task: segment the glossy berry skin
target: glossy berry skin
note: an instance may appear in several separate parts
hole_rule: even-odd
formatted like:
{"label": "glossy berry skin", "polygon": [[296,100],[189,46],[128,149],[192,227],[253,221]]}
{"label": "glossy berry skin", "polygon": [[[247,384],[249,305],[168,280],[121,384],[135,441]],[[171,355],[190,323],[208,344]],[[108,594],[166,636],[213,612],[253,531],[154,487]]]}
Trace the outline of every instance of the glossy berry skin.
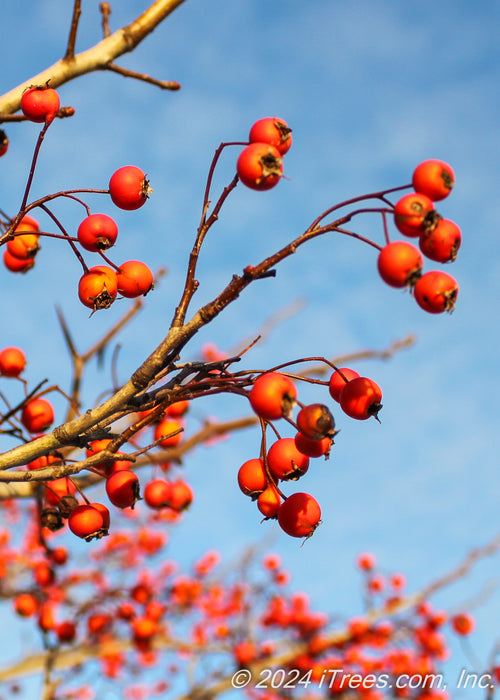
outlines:
{"label": "glossy berry skin", "polygon": [[412,184],[416,192],[419,192],[428,196],[434,201],[439,201],[447,197],[450,193],[455,183],[455,177],[453,169],[446,162],[436,159],[429,159],[419,164],[415,169],[412,178]]}
{"label": "glossy berry skin", "polygon": [[[115,471],[130,469],[132,465],[131,461],[124,459],[117,460],[104,461],[93,465],[94,469],[102,470],[106,476],[108,476]],[[103,439],[91,441],[86,451],[86,457],[90,457],[106,449],[113,440],[109,438],[105,438]]]}
{"label": "glossy berry skin", "polygon": [[107,266],[102,265],[90,268],[89,271],[83,274],[79,281],[78,290],[78,295],[82,304],[94,311],[109,308],[116,298],[117,294],[117,276],[114,270]]}
{"label": "glossy berry skin", "polygon": [[72,533],[87,541],[100,537],[104,534],[103,530],[104,520],[102,514],[95,508],[87,503],[76,507],[69,516],[68,521],[68,525]]}
{"label": "glossy berry skin", "polygon": [[265,469],[263,460],[259,458],[254,458],[243,463],[239,469],[237,478],[239,487],[244,494],[250,496],[254,501],[268,487],[268,478]]}
{"label": "glossy berry skin", "polygon": [[282,157],[290,148],[292,144],[292,138],[291,133],[292,131],[284,120],[273,117],[265,117],[255,122],[250,129],[249,140],[252,143],[264,143],[269,144],[277,148]]}
{"label": "glossy berry skin", "polygon": [[146,484],[143,495],[145,503],[152,509],[161,509],[169,506],[171,491],[170,482],[163,479],[155,479]]}
{"label": "glossy berry skin", "polygon": [[244,148],[238,159],[236,168],[238,176],[243,184],[252,189],[257,190],[268,190],[275,186],[281,178],[283,171],[281,156],[279,150],[270,144],[262,143],[252,143]]}
{"label": "glossy berry skin", "polygon": [[289,535],[295,537],[309,537],[313,534],[321,519],[321,510],[319,505],[315,499],[309,494],[301,492],[297,492],[289,496],[280,507],[278,513],[278,522],[283,531]]}
{"label": "glossy berry skin", "polygon": [[24,353],[20,348],[14,347],[4,347],[0,352],[0,375],[7,377],[19,377],[26,365],[26,358]]}
{"label": "glossy berry skin", "polygon": [[89,251],[94,252],[107,249],[115,244],[118,234],[118,228],[116,222],[110,217],[105,214],[96,213],[90,215],[83,220],[78,227],[77,234],[78,239],[83,248]]}
{"label": "glossy berry skin", "polygon": [[23,93],[21,100],[21,109],[24,115],[31,121],[37,123],[51,123],[55,117],[60,107],[60,100],[58,94],[54,89],[44,86],[35,86],[30,88]]}
{"label": "glossy berry skin", "polygon": [[264,515],[266,519],[273,519],[277,517],[282,501],[282,499],[277,489],[273,484],[271,484],[257,497],[257,506],[260,512]]}
{"label": "glossy berry skin", "polygon": [[379,254],[377,261],[378,272],[383,280],[387,284],[393,287],[400,288],[408,287],[412,288],[420,276],[423,264],[423,259],[419,250],[413,244],[403,241],[394,241],[385,245]]}
{"label": "glossy berry skin", "polygon": [[423,233],[430,230],[436,225],[438,218],[437,212],[435,211],[433,201],[425,195],[420,193],[409,193],[400,198],[394,208],[394,221],[397,228],[402,234],[411,237],[418,237]]}
{"label": "glossy berry skin", "polygon": [[419,239],[419,245],[420,249],[425,256],[431,260],[442,263],[451,262],[455,260],[459,248],[461,244],[461,233],[460,229],[453,221],[446,219],[441,219],[436,226],[431,232],[422,234]]}
{"label": "glossy berry skin", "polygon": [[297,392],[294,384],[291,379],[277,372],[270,372],[259,376],[255,381],[249,395],[250,403],[254,412],[260,417],[267,420],[276,420],[289,415],[296,401]]}
{"label": "glossy berry skin", "polygon": [[450,275],[441,271],[429,271],[423,275],[417,282],[414,289],[414,296],[417,303],[421,308],[430,313],[441,313],[445,311],[451,312],[454,308],[459,289],[458,282]]}
{"label": "glossy berry skin", "polygon": [[272,444],[267,454],[267,458],[269,469],[274,477],[279,480],[296,480],[306,473],[309,467],[309,458],[298,450],[296,446],[293,438],[281,438]]}
{"label": "glossy berry skin", "polygon": [[341,392],[339,402],[342,409],[346,414],[352,418],[359,420],[366,420],[372,416],[376,418],[381,408],[382,391],[378,385],[372,380],[366,377],[358,377],[347,383]]}
{"label": "glossy berry skin", "polygon": [[327,406],[317,403],[304,406],[297,415],[297,426],[300,432],[307,438],[314,440],[321,440],[322,438],[335,435],[335,424],[333,416]]}
{"label": "glossy berry skin", "polygon": [[144,173],[139,167],[130,166],[124,166],[115,171],[111,177],[109,183],[110,196],[114,204],[120,208],[126,210],[136,210],[144,205],[149,195],[152,191]]}
{"label": "glossy berry skin", "polygon": [[23,231],[30,232],[34,232],[36,233],[40,231],[40,226],[38,221],[29,215],[27,214],[22,217],[19,223],[14,230],[16,232]]}
{"label": "glossy berry skin", "polygon": [[51,506],[58,506],[63,498],[68,497],[72,497],[76,492],[76,488],[73,482],[68,477],[61,477],[48,482],[44,488],[44,498],[46,503]]}
{"label": "glossy berry skin", "polygon": [[38,433],[43,432],[51,426],[55,417],[54,410],[50,402],[41,397],[30,400],[24,407],[21,414],[21,421],[26,429],[31,433]]}
{"label": "glossy berry skin", "polygon": [[3,261],[6,268],[10,271],[16,273],[26,273],[33,267],[35,263],[35,259],[33,257],[21,258],[16,257],[11,254],[6,247],[3,253]]}
{"label": "glossy berry skin", "polygon": [[7,249],[11,255],[22,260],[35,257],[39,249],[39,235],[34,232],[28,232],[20,235],[16,235],[15,237],[7,242]]}
{"label": "glossy berry skin", "polygon": [[127,298],[134,298],[142,295],[146,295],[153,287],[153,275],[149,267],[140,261],[131,260],[121,264],[117,276],[118,293]]}
{"label": "glossy berry skin", "polygon": [[111,474],[106,480],[106,492],[111,503],[116,506],[123,509],[129,507],[133,508],[135,504],[140,497],[140,491],[139,480],[136,474],[129,470],[119,470]]}
{"label": "glossy berry skin", "polygon": [[330,395],[335,401],[339,402],[340,394],[346,383],[352,379],[360,376],[358,372],[352,369],[345,367],[339,368],[332,373],[329,382],[329,391]]}
{"label": "glossy berry skin", "polygon": [[296,448],[302,453],[309,457],[316,458],[322,456],[328,458],[332,443],[332,438],[328,436],[318,440],[309,439],[300,432],[298,432],[295,436],[294,440]]}
{"label": "glossy berry skin", "polygon": [[23,617],[30,617],[34,615],[38,610],[39,606],[37,599],[30,593],[19,593],[14,599],[14,608],[17,614]]}
{"label": "glossy berry skin", "polygon": [[169,507],[178,512],[181,512],[187,509],[191,504],[193,500],[193,492],[190,486],[185,481],[177,480],[170,483]]}

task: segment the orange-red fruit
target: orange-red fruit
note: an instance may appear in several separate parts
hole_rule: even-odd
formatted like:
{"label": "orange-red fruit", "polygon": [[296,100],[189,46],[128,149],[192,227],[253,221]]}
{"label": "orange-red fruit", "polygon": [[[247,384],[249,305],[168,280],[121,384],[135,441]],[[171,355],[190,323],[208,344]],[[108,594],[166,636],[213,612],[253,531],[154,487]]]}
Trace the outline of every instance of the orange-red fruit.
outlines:
{"label": "orange-red fruit", "polygon": [[281,438],[272,444],[267,455],[268,466],[272,474],[276,479],[285,480],[295,480],[307,472],[309,465],[309,458],[298,450],[296,446],[293,438]]}
{"label": "orange-red fruit", "polygon": [[289,496],[280,507],[278,513],[278,522],[283,531],[289,535],[295,537],[310,537],[320,522],[321,516],[321,510],[319,505],[315,499],[309,494],[301,492],[297,492]]}
{"label": "orange-red fruit", "polygon": [[76,626],[74,622],[68,620],[64,621],[57,625],[56,631],[58,638],[61,643],[69,643],[73,641],[76,635]]}
{"label": "orange-red fruit", "polygon": [[273,117],[266,117],[256,121],[251,127],[249,135],[249,142],[266,143],[276,147],[282,156],[290,149],[292,142],[291,129],[284,120]]}
{"label": "orange-red fruit", "polygon": [[88,272],[84,273],[80,279],[78,287],[78,295],[80,300],[85,306],[94,310],[94,311],[107,308],[112,304],[117,295],[117,274],[108,266],[101,265],[90,268]]}
{"label": "orange-red fruit", "polygon": [[51,506],[56,506],[60,503],[61,499],[67,496],[73,496],[76,492],[76,488],[72,480],[67,477],[60,477],[49,482],[48,481],[44,487],[44,498],[46,503]]}
{"label": "orange-red fruit", "polygon": [[34,232],[36,233],[40,231],[40,226],[38,221],[26,213],[21,219],[19,223],[14,230],[17,232],[23,231],[30,232]]}
{"label": "orange-red fruit", "polygon": [[419,247],[423,254],[428,258],[434,261],[443,263],[452,262],[456,258],[458,250],[461,244],[461,232],[459,227],[453,221],[446,219],[440,219],[437,225],[431,232],[422,234],[419,239]]}
{"label": "orange-red fruit", "polygon": [[335,432],[335,424],[334,419],[330,411],[326,405],[317,403],[304,406],[299,412],[297,416],[297,426],[300,432],[307,438],[314,440],[320,440],[328,436],[333,436]]}
{"label": "orange-red fruit", "polygon": [[118,291],[123,297],[130,298],[134,298],[142,295],[146,295],[153,287],[153,275],[149,267],[140,261],[131,260],[121,264],[117,276],[117,283]]}
{"label": "orange-red fruit", "polygon": [[277,489],[273,484],[269,484],[260,494],[257,499],[257,506],[260,512],[264,515],[266,519],[276,518],[282,502],[282,499]]}
{"label": "orange-red fruit", "polygon": [[237,643],[234,647],[233,653],[236,661],[239,666],[246,666],[256,659],[257,655],[257,651],[255,646],[252,642],[248,641],[244,641]]}
{"label": "orange-red fruit", "polygon": [[450,275],[441,271],[429,271],[423,275],[417,282],[414,289],[414,295],[418,305],[427,312],[432,313],[441,313],[445,311],[451,312],[454,308],[459,289],[458,282]]}
{"label": "orange-red fruit", "polygon": [[345,366],[334,371],[331,376],[329,382],[329,392],[331,397],[338,402],[340,397],[340,393],[347,382],[360,376],[358,372]]}
{"label": "orange-red fruit", "polygon": [[20,348],[14,347],[5,347],[0,352],[0,375],[7,377],[18,377],[22,372],[26,365],[26,358],[24,353]]}
{"label": "orange-red fruit", "polygon": [[155,479],[146,484],[143,495],[145,503],[151,508],[156,509],[161,509],[169,506],[171,493],[170,482],[163,479]]}
{"label": "orange-red fruit", "polygon": [[413,287],[420,276],[423,264],[422,256],[418,249],[413,245],[404,241],[393,241],[384,246],[380,252],[377,261],[378,272],[385,283],[393,287],[399,288],[408,287]]}
{"label": "orange-red fruit", "polygon": [[263,460],[259,458],[254,458],[243,463],[239,469],[237,478],[239,487],[244,494],[250,496],[254,501],[267,487],[268,483],[268,479],[266,474]]}
{"label": "orange-red fruit", "polygon": [[296,402],[296,398],[297,394],[295,386],[291,379],[277,372],[269,372],[258,377],[254,383],[249,395],[250,404],[255,413],[262,418],[268,420],[276,420],[289,415]]}
{"label": "orange-red fruit", "polygon": [[403,234],[410,237],[417,237],[423,233],[433,228],[436,224],[439,216],[435,210],[433,202],[430,198],[423,194],[419,193],[409,193],[400,198],[394,208],[394,218],[395,224],[399,231]]}
{"label": "orange-red fruit", "polygon": [[347,383],[340,393],[340,405],[343,411],[350,417],[360,420],[365,420],[372,416],[376,417],[382,406],[381,404],[382,392],[379,386],[372,380],[366,377],[359,377],[353,379]]}
{"label": "orange-red fruit", "polygon": [[415,169],[412,178],[412,184],[415,190],[428,196],[434,201],[439,201],[447,197],[451,191],[455,183],[455,177],[453,169],[446,162],[436,159],[430,159],[420,163]]}
{"label": "orange-red fruit", "polygon": [[34,232],[28,232],[16,236],[7,242],[7,249],[11,255],[21,260],[25,260],[28,258],[34,258],[39,250],[39,235]]}
{"label": "orange-red fruit", "polygon": [[73,534],[87,541],[100,537],[104,534],[104,521],[103,516],[99,510],[88,504],[82,504],[73,509],[68,518],[68,525]]}
{"label": "orange-red fruit", "polygon": [[7,247],[4,249],[3,256],[3,261],[5,266],[9,271],[13,272],[26,273],[33,267],[35,263],[35,259],[32,257],[28,257],[24,259],[18,258],[11,254]]}
{"label": "orange-red fruit", "polygon": [[36,398],[29,401],[24,407],[21,414],[21,421],[26,429],[32,433],[36,433],[43,432],[49,428],[53,422],[55,417],[54,410],[50,402],[43,398]]}
{"label": "orange-red fruit", "polygon": [[250,145],[246,146],[241,153],[237,161],[237,173],[241,181],[248,187],[255,190],[268,190],[275,186],[279,181],[283,172],[283,167],[279,150],[275,147],[266,143],[250,143]]}
{"label": "orange-red fruit", "polygon": [[372,553],[368,552],[364,552],[359,554],[356,561],[358,568],[364,571],[370,571],[375,568],[376,562],[376,558]]}
{"label": "orange-red fruit", "polygon": [[165,411],[165,415],[176,418],[178,418],[182,416],[188,411],[189,407],[189,400],[181,400],[173,403],[166,407]]}
{"label": "orange-red fruit", "polygon": [[136,474],[129,470],[121,470],[112,473],[106,480],[106,492],[111,503],[117,507],[121,508],[134,507],[135,503],[140,499],[140,489],[139,480]]}
{"label": "orange-red fruit", "polygon": [[193,500],[193,492],[190,486],[185,482],[181,480],[177,480],[170,483],[169,507],[178,512],[180,512],[188,508],[191,504]]}
{"label": "orange-red fruit", "polygon": [[19,593],[14,599],[14,608],[17,614],[23,617],[30,617],[34,615],[38,610],[39,605],[37,599],[30,593]]}
{"label": "orange-red fruit", "polygon": [[310,457],[316,458],[324,455],[327,458],[329,454],[333,440],[329,435],[319,440],[315,440],[305,437],[302,433],[298,432],[294,439],[295,445],[300,452]]}
{"label": "orange-red fruit", "polygon": [[154,436],[155,441],[159,441],[159,445],[163,447],[172,447],[178,444],[182,437],[182,431],[180,431],[182,424],[165,416],[160,422],[155,425]]}
{"label": "orange-red fruit", "polygon": [[83,248],[89,251],[94,252],[107,249],[115,244],[118,234],[118,227],[114,219],[105,214],[97,213],[87,216],[80,224],[77,231],[78,239]]}
{"label": "orange-red fruit", "polygon": [[472,615],[468,613],[459,613],[454,615],[451,619],[451,623],[452,627],[456,633],[464,636],[470,634],[474,630],[475,626],[475,621]]}
{"label": "orange-red fruit", "polygon": [[53,89],[46,86],[34,86],[25,91],[21,98],[21,109],[26,117],[31,121],[38,123],[51,123],[55,117],[60,107],[60,100],[57,92]]}
{"label": "orange-red fruit", "polygon": [[111,177],[109,183],[110,196],[114,204],[120,208],[126,210],[134,210],[139,208],[144,205],[149,195],[152,191],[144,173],[139,167],[130,166],[124,166],[115,171]]}

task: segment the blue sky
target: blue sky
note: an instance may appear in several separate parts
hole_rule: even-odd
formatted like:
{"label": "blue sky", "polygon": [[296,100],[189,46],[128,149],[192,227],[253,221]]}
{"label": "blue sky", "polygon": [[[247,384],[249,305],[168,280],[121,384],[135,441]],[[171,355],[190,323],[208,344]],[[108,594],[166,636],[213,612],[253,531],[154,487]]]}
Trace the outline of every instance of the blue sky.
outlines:
{"label": "blue sky", "polygon": [[[91,199],[93,210],[115,215],[121,231],[115,257],[167,265],[170,274],[148,299],[146,310],[123,335],[119,371],[124,380],[167,329],[200,211],[205,179],[211,157],[221,140],[244,140],[253,121],[266,115],[280,115],[293,127],[294,144],[285,161],[287,179],[265,194],[237,187],[209,237],[200,262],[198,304],[210,299],[235,272],[269,254],[299,233],[325,208],[346,198],[409,182],[415,164],[429,157],[449,161],[458,177],[455,191],[438,209],[461,226],[464,242],[450,271],[461,283],[457,308],[451,316],[430,316],[419,309],[408,294],[387,287],[377,278],[375,250],[343,237],[316,240],[282,265],[275,280],[261,280],[194,342],[188,357],[195,357],[203,342],[216,341],[224,350],[255,334],[268,315],[301,298],[304,308],[246,356],[246,367],[261,368],[310,354],[332,356],[368,348],[381,349],[412,332],[418,342],[389,362],[370,361],[355,365],[383,386],[382,422],[355,423],[335,413],[340,431],[330,462],[315,462],[300,484],[320,499],[324,523],[303,548],[268,523],[261,526],[255,509],[236,489],[238,465],[258,452],[258,433],[250,431],[189,458],[184,468],[196,492],[196,503],[172,543],[171,554],[187,562],[208,548],[218,547],[227,557],[274,531],[274,549],[282,554],[297,587],[309,591],[316,607],[351,615],[362,610],[353,560],[360,550],[373,550],[385,569],[405,572],[413,591],[456,565],[471,548],[485,543],[497,533],[498,477],[498,308],[500,268],[498,249],[499,84],[498,3],[455,1],[405,3],[394,0],[316,0],[308,3],[256,0],[235,2],[189,0],[134,53],[121,59],[122,65],[183,84],[176,95],[106,73],[88,76],[60,88],[61,103],[75,106],[76,117],[54,125],[47,135],[33,188],[33,197],[68,187],[106,187],[110,174],[120,165],[135,163],[148,172],[154,192],[146,207],[134,213],[118,213],[102,198]],[[14,303],[2,305],[2,345],[22,345],[28,353],[31,382],[47,376],[63,385],[69,373],[53,308],[59,303],[72,324],[80,347],[86,347],[124,308],[124,303],[91,318],[76,298],[77,262],[58,245],[46,242],[33,272],[20,278],[0,269],[0,283]],[[60,0],[19,0],[2,8],[2,22],[9,30],[2,43],[3,65],[0,88],[4,92],[59,58],[67,36],[69,13]],[[10,151],[0,164],[1,207],[14,212],[21,196],[37,129],[34,125],[9,126]],[[453,609],[473,597],[498,574],[498,557],[479,566],[476,574],[440,595],[435,604]],[[479,624],[472,643],[483,660],[498,637],[499,591],[474,612]],[[84,3],[79,50],[99,38],[97,3]],[[214,180],[214,196],[231,179],[238,150],[225,152]],[[147,3],[125,0],[113,7],[112,28],[131,20]],[[220,416],[244,416],[248,406],[235,398],[218,403]],[[378,219],[359,220],[358,232],[383,238]],[[76,230],[82,212],[65,204],[57,211]],[[90,403],[109,376],[94,374],[86,391]],[[193,411],[193,423],[216,410],[202,401]],[[302,387],[302,400],[328,399]],[[450,674],[467,663],[459,649]]]}

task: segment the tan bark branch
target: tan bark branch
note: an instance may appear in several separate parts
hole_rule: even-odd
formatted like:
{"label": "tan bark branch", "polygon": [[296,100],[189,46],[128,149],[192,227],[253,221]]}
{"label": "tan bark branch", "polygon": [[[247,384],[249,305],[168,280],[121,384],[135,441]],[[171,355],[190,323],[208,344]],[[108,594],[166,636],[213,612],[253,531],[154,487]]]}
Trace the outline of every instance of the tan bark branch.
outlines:
{"label": "tan bark branch", "polygon": [[25,89],[31,85],[43,85],[50,81],[50,86],[56,88],[80,76],[94,71],[103,69],[118,57],[134,50],[139,43],[147,36],[169,15],[186,0],[156,0],[140,15],[128,25],[119,29],[89,49],[75,55],[64,57],[48,68],[3,95],[0,99],[0,113],[11,114],[19,110],[21,97]]}

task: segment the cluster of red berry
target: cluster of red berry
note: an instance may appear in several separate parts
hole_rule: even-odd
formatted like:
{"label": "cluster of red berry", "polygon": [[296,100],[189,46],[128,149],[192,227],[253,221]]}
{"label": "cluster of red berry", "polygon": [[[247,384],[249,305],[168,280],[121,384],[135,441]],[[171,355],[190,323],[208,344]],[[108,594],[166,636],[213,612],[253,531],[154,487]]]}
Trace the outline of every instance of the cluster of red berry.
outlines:
{"label": "cluster of red berry", "polygon": [[[320,522],[321,510],[315,498],[308,493],[298,492],[285,497],[278,486],[279,482],[296,481],[308,471],[310,459],[322,456],[328,457],[335,433],[334,419],[327,405],[318,403],[303,405],[297,399],[297,389],[291,378],[278,372],[269,372],[259,376],[255,381],[248,396],[253,410],[263,422],[272,422],[284,417],[297,431],[294,437],[279,437],[267,451],[263,446],[260,457],[248,460],[238,470],[238,483],[241,491],[252,498],[265,519],[276,519],[284,532],[295,537],[310,537]],[[376,417],[381,408],[382,391],[372,379],[360,376],[355,370],[343,367],[335,369],[328,383],[330,396],[338,403],[345,414],[357,420],[365,420],[372,416]],[[300,407],[294,422],[291,417],[292,409],[297,403]]]}
{"label": "cluster of red berry", "polygon": [[447,197],[454,186],[455,178],[452,168],[443,161],[434,159],[424,161],[415,168],[412,179],[412,184],[415,192],[404,195],[394,206],[394,222],[399,232],[410,238],[418,238],[419,249],[409,242],[403,241],[388,242],[381,250],[378,257],[378,270],[383,280],[391,286],[399,288],[408,287],[413,290],[415,299],[419,306],[429,313],[439,313],[453,310],[459,289],[457,282],[452,276],[443,271],[431,271],[422,273],[423,263],[423,255],[434,262],[447,263],[455,260],[461,241],[461,231],[453,221],[444,218],[436,211],[434,203]]}
{"label": "cluster of red berry", "polygon": [[[150,268],[141,261],[131,260],[116,266],[104,256],[104,252],[115,244],[118,234],[118,226],[113,218],[103,213],[91,214],[87,206],[88,215],[79,225],[76,238],[69,236],[59,224],[65,238],[69,241],[83,266],[84,272],[78,283],[78,295],[81,302],[93,310],[108,308],[120,293],[121,297],[132,298],[147,294],[153,287],[153,276]],[[41,234],[39,222],[27,213],[15,224],[7,240],[3,258],[4,264],[9,271],[25,273],[34,266],[36,256],[40,248],[39,241]],[[144,173],[139,167],[128,165],[118,169],[111,176],[107,190],[114,204],[122,210],[135,210],[143,206],[152,190]],[[57,92],[47,86],[36,86],[24,91],[21,102],[21,108],[26,118],[36,123],[44,123],[46,129],[51,124],[59,110],[60,102]],[[88,268],[74,246],[78,242],[84,250],[99,253],[108,264]],[[12,220],[3,224],[7,228],[16,221]]]}
{"label": "cluster of red berry", "polygon": [[255,122],[250,129],[249,138],[249,143],[240,154],[237,161],[237,173],[239,178],[247,187],[257,190],[268,190],[275,186],[283,176],[283,169],[282,158],[290,148],[292,143],[291,130],[284,120],[272,117],[265,117]]}

